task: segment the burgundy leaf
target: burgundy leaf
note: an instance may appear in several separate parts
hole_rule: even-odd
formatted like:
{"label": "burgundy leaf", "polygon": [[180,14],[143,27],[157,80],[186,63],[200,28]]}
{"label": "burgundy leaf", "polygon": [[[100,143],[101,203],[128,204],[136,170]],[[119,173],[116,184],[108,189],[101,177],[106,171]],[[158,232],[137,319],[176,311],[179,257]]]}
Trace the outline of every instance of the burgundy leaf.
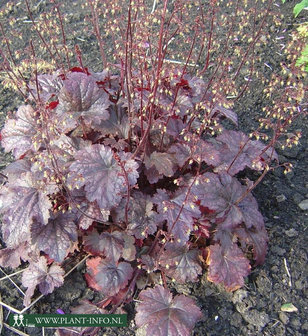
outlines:
{"label": "burgundy leaf", "polygon": [[23,160],[18,160],[11,163],[3,170],[3,173],[7,176],[9,180],[16,180],[16,178],[20,177],[20,175],[30,171],[31,167],[31,163],[27,160],[25,159],[21,159]]}
{"label": "burgundy leaf", "polygon": [[169,290],[161,286],[157,286],[154,288],[141,291],[139,298],[142,302],[137,307],[137,313],[135,319],[137,327],[147,326],[146,331],[147,335],[156,336],[189,336],[195,324],[203,315],[192,299],[182,295],[178,295],[173,298]]}
{"label": "burgundy leaf", "polygon": [[266,231],[264,227],[257,230],[253,228],[249,229],[245,228],[237,228],[234,233],[239,237],[242,246],[245,248],[246,244],[253,247],[253,253],[255,261],[255,265],[263,264],[264,262],[267,250],[268,236]]}
{"label": "burgundy leaf", "polygon": [[2,207],[1,211],[4,212],[2,228],[2,233],[5,241],[8,247],[16,247],[22,242],[29,239],[30,225],[33,219],[35,218],[44,224],[46,224],[50,215],[49,211],[52,206],[51,202],[48,196],[57,190],[57,186],[46,183],[42,180],[37,180],[37,174],[27,172],[21,176],[21,178],[11,182],[8,190],[8,194],[3,194],[0,190],[0,201],[2,201]]}
{"label": "burgundy leaf", "polygon": [[[98,205],[104,210],[108,210],[115,206],[117,206],[127,191],[124,173],[119,164],[116,160],[111,149],[102,145],[91,145],[77,152],[75,156],[76,160],[70,167],[71,172],[81,176],[79,186],[85,184],[86,195],[89,201],[97,201]],[[135,160],[126,159],[125,153],[120,153],[119,156],[125,160],[124,167],[131,185],[136,183],[138,175],[137,168],[138,166]]]}
{"label": "burgundy leaf", "polygon": [[68,75],[66,80],[64,80],[62,88],[59,95],[59,104],[57,108],[57,114],[66,120],[65,115],[68,114],[72,114],[74,120],[81,116],[91,124],[93,122],[98,123],[102,120],[107,120],[109,116],[108,108],[110,104],[108,94],[97,86],[96,81],[93,77],[83,73],[77,72],[73,72]]}
{"label": "burgundy leaf", "polygon": [[212,282],[217,283],[221,283],[225,286],[227,290],[232,291],[236,290],[244,285],[244,277],[250,273],[250,265],[248,259],[244,255],[240,248],[235,244],[230,245],[229,247],[225,248],[219,244],[214,244],[216,245],[211,245],[208,249],[207,263],[209,266],[207,279]]}
{"label": "burgundy leaf", "polygon": [[81,300],[79,305],[71,308],[71,310],[70,308],[71,314],[108,314],[108,312],[104,309],[100,308],[96,305],[86,300]]}
{"label": "burgundy leaf", "polygon": [[211,116],[213,116],[217,113],[219,115],[221,115],[230,120],[236,125],[238,125],[238,118],[236,113],[231,110],[224,107],[220,104],[215,104],[213,108],[212,109]]}
{"label": "burgundy leaf", "polygon": [[21,259],[23,260],[27,260],[28,256],[27,245],[28,244],[24,242],[19,245],[15,248],[5,248],[0,250],[0,264],[2,267],[6,267],[17,268],[21,263]]}
{"label": "burgundy leaf", "polygon": [[151,166],[153,167],[147,169],[145,166],[144,171],[146,177],[150,184],[154,184],[158,182],[159,180],[163,178],[163,175],[159,173],[155,166]]}
{"label": "burgundy leaf", "polygon": [[110,261],[98,257],[87,260],[87,264],[88,274],[92,281],[92,288],[102,291],[103,294],[110,296],[114,295],[127,285],[133,274],[133,270],[130,264],[126,262],[115,263],[114,261]]}
{"label": "burgundy leaf", "polygon": [[188,241],[190,234],[193,229],[194,219],[199,218],[201,214],[199,208],[195,204],[195,200],[194,196],[189,192],[187,196],[188,189],[183,188],[178,190],[174,196],[170,198],[166,191],[161,189],[157,190],[157,194],[154,195],[153,201],[157,206],[158,211],[159,215],[158,219],[162,220],[167,220],[168,232],[172,234],[174,238],[174,243],[179,246],[183,246]]}
{"label": "burgundy leaf", "polygon": [[109,260],[118,261],[122,254],[124,247],[125,242],[120,231],[115,231],[111,233],[105,232],[100,234],[95,230],[90,233],[84,237],[84,244],[86,249],[95,254],[102,254]]}
{"label": "burgundy leaf", "polygon": [[50,98],[55,95],[59,95],[58,94],[61,89],[63,85],[63,81],[59,75],[59,71],[55,72],[57,73],[51,74],[44,74],[37,76],[37,82],[31,83],[30,84],[30,88],[32,91],[34,96],[37,96],[37,84],[38,86],[40,99],[44,101],[44,102],[48,102]]}
{"label": "burgundy leaf", "polygon": [[[128,225],[127,230],[133,234],[137,239],[145,239],[149,235],[155,233],[157,229],[156,214],[153,210],[153,205],[152,201],[150,197],[138,191],[131,194],[128,213]],[[114,217],[115,221],[125,221],[125,211],[126,199],[123,199],[117,208],[115,212]]]}
{"label": "burgundy leaf", "polygon": [[177,143],[173,144],[167,152],[174,155],[179,166],[182,167],[188,159],[192,159],[200,163],[204,162],[215,167],[220,164],[221,160],[221,155],[218,147],[216,144],[209,141],[205,141],[197,137],[196,139],[193,135],[189,135],[189,145],[184,143],[185,144]]}
{"label": "burgundy leaf", "polygon": [[264,226],[262,215],[259,212],[257,203],[254,198],[250,193],[238,205],[237,202],[246,191],[247,187],[241,185],[238,180],[225,173],[220,174],[210,173],[205,173],[196,181],[192,189],[194,194],[200,202],[201,205],[215,211],[217,215],[216,216],[221,229],[233,228],[244,221],[248,228],[253,226],[259,228]]}
{"label": "burgundy leaf", "polygon": [[129,125],[129,123],[126,111],[123,107],[116,105],[111,105],[110,109],[110,117],[106,120],[101,121],[100,124],[95,125],[95,129],[99,130],[101,136],[112,135],[113,137],[116,136],[125,139],[128,137]]}
{"label": "burgundy leaf", "polygon": [[211,142],[210,140],[205,141],[201,139],[199,139],[196,144],[194,152],[192,156],[192,158],[198,162],[204,162],[209,165],[216,167],[221,161],[221,156],[220,149],[215,142]]}
{"label": "burgundy leaf", "polygon": [[250,192],[238,205],[239,209],[241,210],[242,216],[247,228],[249,229],[254,227],[255,229],[260,230],[264,229],[264,222],[262,214],[260,213],[258,209],[258,205],[256,200]]}
{"label": "burgundy leaf", "polygon": [[[181,133],[185,126],[185,125],[181,119],[177,117],[171,117],[167,125],[166,133],[169,135],[171,135],[174,139],[179,139]],[[165,135],[166,137],[166,134]]]}
{"label": "burgundy leaf", "polygon": [[246,167],[257,170],[263,170],[265,166],[264,165],[264,161],[268,161],[270,158],[277,160],[277,155],[275,151],[270,148],[263,153],[266,147],[265,145],[258,141],[253,141],[248,138],[244,133],[238,131],[226,130],[215,139],[222,144],[221,149],[221,156],[222,160],[219,166],[214,170],[218,172],[223,171],[227,171],[230,175],[234,175]]}
{"label": "burgundy leaf", "polygon": [[22,279],[22,286],[28,287],[24,299],[24,305],[27,306],[29,305],[35,289],[38,284],[41,293],[45,295],[51,293],[55,287],[58,287],[62,285],[64,281],[64,271],[59,265],[53,264],[49,267],[47,266],[47,262],[45,257],[40,257],[37,263],[30,263],[29,267],[23,272]]}
{"label": "burgundy leaf", "polygon": [[147,169],[149,169],[154,166],[160,175],[168,176],[169,177],[173,176],[176,170],[176,169],[172,155],[166,152],[162,153],[154,151],[150,156],[145,158],[145,165]]}
{"label": "burgundy leaf", "polygon": [[30,105],[22,105],[17,110],[15,119],[8,119],[6,122],[4,127],[1,132],[2,139],[1,143],[5,150],[6,153],[12,151],[15,159],[21,158],[20,157],[30,150],[36,150],[39,146],[38,142],[36,145],[33,137],[37,134],[37,118],[35,115],[36,113]]}
{"label": "burgundy leaf", "polygon": [[71,214],[66,213],[64,214],[60,213],[60,214],[53,216],[49,219],[48,223],[44,225],[38,221],[34,221],[31,227],[31,238],[32,244],[36,244],[39,250],[44,251],[51,258],[58,262],[62,262],[76,242],[78,237],[77,234],[77,228],[75,222],[75,217]]}
{"label": "burgundy leaf", "polygon": [[202,274],[202,269],[200,265],[199,258],[199,254],[198,250],[188,250],[184,248],[172,250],[165,250],[159,259],[160,265],[164,267],[164,271],[166,275],[174,279],[180,283],[184,283],[188,281],[197,281],[198,275]]}
{"label": "burgundy leaf", "polygon": [[167,132],[164,133],[159,127],[162,124],[154,121],[154,124],[156,124],[156,128],[152,129],[150,132],[150,141],[153,146],[158,149],[164,149],[165,150],[170,147],[170,146],[174,141],[174,137],[172,136]]}
{"label": "burgundy leaf", "polygon": [[122,236],[122,237],[124,240],[124,248],[122,253],[122,257],[127,261],[134,261],[136,257],[136,251],[135,242],[136,242],[134,237],[125,233],[126,232],[121,232]]}
{"label": "burgundy leaf", "polygon": [[183,167],[187,160],[191,158],[191,154],[192,155],[190,146],[188,144],[176,142],[168,149],[168,153],[172,154],[174,157],[179,167]]}
{"label": "burgundy leaf", "polygon": [[80,229],[86,230],[90,227],[95,219],[101,221],[106,221],[107,223],[109,216],[109,211],[101,211],[96,202],[92,202],[87,205],[87,208],[82,212],[86,213],[81,215],[78,221]]}

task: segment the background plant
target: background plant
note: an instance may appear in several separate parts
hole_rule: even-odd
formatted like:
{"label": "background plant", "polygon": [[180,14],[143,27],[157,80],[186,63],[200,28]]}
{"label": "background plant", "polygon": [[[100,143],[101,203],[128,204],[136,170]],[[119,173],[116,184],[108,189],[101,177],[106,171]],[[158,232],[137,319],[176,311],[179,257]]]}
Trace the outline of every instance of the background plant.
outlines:
{"label": "background plant", "polygon": [[[15,267],[20,263],[20,255],[31,262],[23,278],[23,284],[28,288],[24,304],[29,305],[36,286],[45,294],[63,282],[63,271],[58,264],[69,258],[75,258],[78,248],[92,256],[87,262],[87,279],[90,286],[106,294],[106,299],[100,303],[100,310],[112,305],[111,311],[130,299],[138,278],[147,276],[164,284],[141,292],[140,297],[144,302],[137,307],[136,322],[164,335],[169,333],[164,329],[156,329],[162,322],[160,316],[148,311],[151,301],[164,297],[160,308],[175,311],[176,324],[186,334],[194,325],[178,315],[178,307],[195,310],[195,321],[201,316],[193,302],[180,296],[171,297],[166,288],[170,278],[179,282],[196,281],[202,270],[202,261],[208,265],[208,279],[234,290],[243,284],[243,277],[249,273],[250,267],[247,257],[252,253],[256,263],[262,263],[265,254],[267,238],[262,217],[250,192],[262,179],[268,171],[278,166],[273,145],[290,146],[297,143],[300,135],[287,133],[287,126],[301,113],[304,89],[301,83],[302,71],[295,68],[293,58],[283,68],[286,72],[272,79],[266,94],[273,104],[264,108],[265,116],[250,136],[268,141],[266,145],[239,132],[227,130],[231,126],[221,121],[226,118],[237,124],[236,114],[230,110],[232,103],[247,91],[253,76],[262,77],[254,72],[262,42],[266,42],[266,25],[271,8],[270,2],[265,12],[254,8],[247,13],[236,3],[230,3],[235,19],[230,22],[222,11],[219,3],[211,2],[207,11],[200,2],[179,1],[154,5],[150,14],[148,4],[143,2],[111,3],[89,1],[87,18],[97,38],[104,71],[91,71],[83,64],[85,55],[77,46],[71,52],[62,25],[65,18],[54,4],[54,16],[44,14],[41,21],[34,20],[30,9],[29,18],[39,35],[43,50],[37,51],[32,40],[25,58],[19,64],[11,51],[11,38],[2,26],[4,47],[3,54],[4,85],[17,88],[30,104],[21,106],[14,117],[8,119],[2,133],[2,143],[6,151],[12,151],[16,161],[5,170],[8,181],[2,188],[3,236],[8,248],[2,251],[3,264]],[[234,176],[247,167],[259,172],[254,181],[242,184]],[[214,38],[218,21],[226,32],[226,40],[222,42]],[[46,53],[47,62],[37,57],[40,52]],[[97,309],[95,305],[84,305],[82,309]],[[116,281],[108,281],[107,273],[116,277]],[[99,25],[98,18],[103,18],[103,26]],[[284,163],[286,173],[291,167]],[[247,28],[252,22],[253,32]],[[73,54],[79,64],[74,65]]]}

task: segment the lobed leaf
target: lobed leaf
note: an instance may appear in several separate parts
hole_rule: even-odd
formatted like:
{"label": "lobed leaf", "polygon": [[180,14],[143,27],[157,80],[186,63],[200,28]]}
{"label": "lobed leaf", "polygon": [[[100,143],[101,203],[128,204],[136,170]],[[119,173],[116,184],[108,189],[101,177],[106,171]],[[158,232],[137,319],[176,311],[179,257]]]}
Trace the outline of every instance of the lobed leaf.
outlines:
{"label": "lobed leaf", "polygon": [[16,160],[19,158],[30,150],[35,150],[38,148],[39,144],[35,146],[33,138],[37,132],[37,120],[36,113],[30,105],[22,105],[17,110],[15,119],[8,119],[5,124],[1,132],[2,139],[1,144],[4,148],[6,153],[12,151],[12,152]]}
{"label": "lobed leaf", "polygon": [[206,207],[216,212],[216,222],[220,224],[218,229],[231,229],[244,222],[248,228],[253,226],[256,228],[261,228],[264,226],[263,217],[259,212],[257,203],[253,196],[249,193],[241,202],[237,203],[240,198],[246,191],[247,187],[241,185],[238,180],[225,173],[218,174],[212,173],[206,173],[201,175],[192,188],[192,191],[202,206]]}
{"label": "lobed leaf", "polygon": [[228,247],[223,247],[219,244],[215,244],[208,247],[208,252],[207,263],[209,267],[208,272],[207,279],[212,282],[217,283],[221,283],[225,286],[227,290],[232,291],[236,290],[244,285],[244,277],[250,273],[250,265],[248,259],[244,255],[240,248],[235,244],[233,244]]}
{"label": "lobed leaf", "polygon": [[234,175],[240,171],[247,167],[257,170],[263,170],[265,167],[264,163],[273,159],[278,160],[276,152],[271,148],[266,149],[266,146],[259,141],[251,141],[243,132],[228,130],[226,130],[215,139],[221,143],[221,157],[222,159],[220,165],[215,168],[216,173],[217,172],[227,171],[230,175]]}
{"label": "lobed leaf", "polygon": [[113,137],[117,136],[120,138],[127,139],[128,135],[129,128],[129,124],[128,117],[126,111],[122,106],[116,105],[111,105],[109,111],[110,111],[110,115],[108,119],[104,120],[103,119],[100,123],[95,125],[95,129],[99,131],[101,136],[112,135]]}
{"label": "lobed leaf", "polygon": [[[76,153],[75,158],[76,160],[71,164],[70,169],[71,173],[81,176],[79,183],[79,187],[85,184],[85,189],[88,200],[92,202],[96,201],[101,209],[108,210],[115,206],[117,206],[127,191],[127,187],[120,164],[116,160],[111,149],[102,145],[94,145],[88,146]],[[131,185],[136,183],[138,175],[136,161],[129,159],[125,153],[120,153],[119,156],[124,159],[124,168],[127,173],[129,181]]]}
{"label": "lobed leaf", "polygon": [[20,243],[29,239],[30,230],[30,226],[33,220],[36,219],[45,225],[48,221],[50,214],[49,212],[52,206],[51,202],[48,195],[56,191],[58,186],[46,184],[43,180],[37,180],[37,174],[27,172],[13,182],[11,182],[9,187],[7,190],[8,194],[0,192],[0,199],[3,205],[1,210],[3,214],[2,234],[7,246],[11,248],[17,247]]}
{"label": "lobed leaf", "polygon": [[188,281],[197,281],[198,275],[202,274],[202,270],[199,259],[199,253],[197,249],[188,250],[185,248],[179,248],[172,250],[165,250],[159,258],[159,262],[161,266],[163,266],[165,274],[170,277],[173,278],[180,283],[184,283]]}
{"label": "lobed leaf", "polygon": [[27,247],[28,247],[26,242],[23,242],[15,248],[5,248],[0,250],[0,265],[3,267],[7,267],[16,268],[21,264],[21,260],[25,260],[24,261],[28,259],[28,252]]}
{"label": "lobed leaf", "polygon": [[38,262],[34,262],[30,263],[29,267],[23,272],[22,279],[22,286],[28,287],[24,299],[24,305],[28,306],[30,303],[36,287],[38,285],[41,293],[45,295],[50,293],[57,287],[61,286],[64,281],[64,271],[59,265],[53,264],[49,267],[47,265],[47,261],[45,257],[40,257]]}
{"label": "lobed leaf", "polygon": [[264,226],[262,227],[257,230],[254,228],[246,229],[248,228],[237,228],[234,233],[240,240],[242,246],[245,247],[246,245],[254,247],[253,248],[253,254],[255,262],[255,265],[263,264],[264,262],[267,250],[268,236]]}
{"label": "lobed leaf", "polygon": [[158,220],[162,221],[165,220],[167,221],[168,231],[174,238],[174,244],[180,246],[184,246],[189,239],[190,234],[193,229],[194,220],[200,217],[201,213],[199,209],[195,204],[195,200],[193,195],[186,188],[182,188],[177,191],[174,196],[170,197],[165,190],[159,189],[157,191],[153,198],[153,202],[157,204],[158,214],[159,212]]}
{"label": "lobed leaf", "polygon": [[44,101],[45,103],[49,101],[49,99],[53,97],[53,96],[57,96],[61,89],[63,85],[63,81],[61,78],[60,73],[61,72],[57,71],[55,73],[51,74],[42,74],[37,76],[37,82],[31,83],[29,84],[30,89],[33,93],[33,95],[37,97],[38,93],[37,91],[37,87],[38,85],[40,99]]}
{"label": "lobed leaf", "polygon": [[154,151],[154,152],[149,155],[151,156],[146,156],[145,161],[145,165],[147,169],[154,167],[157,171],[159,175],[167,176],[169,177],[173,176],[176,170],[176,168],[172,155],[168,153],[164,152],[160,152]]}
{"label": "lobed leaf", "polygon": [[117,262],[121,256],[123,252],[125,242],[120,231],[115,231],[111,233],[107,232],[104,232],[100,234],[95,230],[94,230],[84,237],[84,245],[86,249],[92,253],[97,254],[103,254],[107,259],[112,261]]}
{"label": "lobed leaf", "polygon": [[[156,212],[152,210],[154,205],[150,196],[141,193],[143,192],[135,191],[131,195],[128,212],[128,224],[127,228],[128,232],[134,235],[138,239],[144,239],[157,231]],[[115,221],[125,221],[125,213],[126,199],[123,199],[116,210],[113,217]]]}
{"label": "lobed leaf", "polygon": [[82,116],[88,124],[99,123],[103,120],[107,120],[109,116],[108,108],[110,105],[108,94],[97,85],[95,78],[84,73],[80,72],[73,72],[68,74],[63,83],[63,86],[59,94],[59,104],[57,108],[57,113],[59,117],[63,119],[63,121],[68,123],[67,115],[71,114],[74,120]]}
{"label": "lobed leaf", "polygon": [[78,224],[81,229],[86,230],[92,225],[95,220],[103,221],[107,222],[109,217],[109,211],[104,211],[99,208],[96,202],[92,202],[88,204],[87,203],[85,209],[83,209],[83,212],[78,220]]}
{"label": "lobed leaf", "polygon": [[34,221],[31,226],[31,240],[32,244],[36,244],[39,250],[44,251],[51,258],[60,263],[63,261],[77,241],[78,236],[75,221],[76,220],[75,216],[69,213],[61,213],[52,216],[49,220],[47,224],[43,224],[38,221]]}
{"label": "lobed leaf", "polygon": [[146,325],[147,329],[146,330],[147,335],[158,336],[189,336],[195,324],[202,316],[200,309],[195,304],[193,300],[183,295],[178,295],[173,298],[169,290],[161,286],[157,286],[153,288],[141,291],[139,298],[142,302],[137,307],[137,313],[135,318],[136,324],[139,327]]}
{"label": "lobed leaf", "polygon": [[133,274],[133,270],[130,264],[126,262],[122,262],[118,263],[98,257],[87,260],[88,277],[87,277],[89,285],[95,289],[102,291],[103,294],[110,296],[114,295],[119,292],[122,288],[126,287]]}

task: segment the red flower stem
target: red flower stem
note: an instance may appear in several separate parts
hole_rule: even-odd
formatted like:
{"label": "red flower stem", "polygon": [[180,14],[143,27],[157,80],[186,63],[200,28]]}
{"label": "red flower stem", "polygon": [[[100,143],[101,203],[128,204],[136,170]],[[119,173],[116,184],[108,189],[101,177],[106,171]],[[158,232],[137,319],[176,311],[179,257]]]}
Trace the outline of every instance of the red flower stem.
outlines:
{"label": "red flower stem", "polygon": [[212,39],[213,30],[214,24],[215,12],[214,5],[212,6],[211,21],[211,25],[208,42],[207,50],[207,54],[205,64],[203,68],[200,72],[199,75],[201,75],[207,70],[209,63],[210,58],[210,54]]}
{"label": "red flower stem", "polygon": [[140,142],[132,156],[132,159],[136,157],[139,152],[143,149],[146,144],[150,130],[152,126],[152,119],[154,111],[154,103],[158,87],[158,86],[160,75],[161,70],[163,62],[163,47],[162,42],[164,30],[164,25],[168,0],[164,0],[164,7],[163,14],[161,20],[158,48],[158,56],[157,67],[154,86],[153,87],[151,100],[152,98],[153,100],[150,104],[150,100],[149,99],[148,105],[149,107],[148,126]]}
{"label": "red flower stem", "polygon": [[87,2],[89,3],[91,8],[92,22],[94,30],[94,32],[98,42],[101,56],[103,63],[103,67],[106,67],[107,65],[107,61],[106,56],[104,50],[104,44],[102,40],[102,37],[99,26],[97,12],[94,7],[93,2],[94,1],[90,0]]}
{"label": "red flower stem", "polygon": [[29,5],[29,1],[27,0],[25,0],[26,5],[29,16],[33,26],[36,32],[47,50],[50,55],[51,59],[55,60],[56,66],[59,70],[61,68],[57,60],[54,56],[54,55],[51,50],[47,42],[41,33],[36,24],[34,19]]}
{"label": "red flower stem", "polygon": [[55,8],[59,19],[61,31],[63,42],[63,43],[65,50],[66,57],[67,63],[68,68],[71,68],[70,60],[69,57],[67,44],[66,40],[66,36],[64,30],[63,19],[59,8],[59,4],[55,1],[57,0],[52,0],[55,5]]}

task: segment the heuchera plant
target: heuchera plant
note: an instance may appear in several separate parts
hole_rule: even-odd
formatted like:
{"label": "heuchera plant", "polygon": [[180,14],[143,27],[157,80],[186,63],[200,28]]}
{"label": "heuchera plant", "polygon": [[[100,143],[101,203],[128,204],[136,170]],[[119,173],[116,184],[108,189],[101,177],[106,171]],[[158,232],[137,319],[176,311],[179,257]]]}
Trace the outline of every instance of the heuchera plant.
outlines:
{"label": "heuchera plant", "polygon": [[[200,105],[210,103],[209,96],[205,94],[205,81],[187,74],[166,73],[162,80],[162,89],[168,88],[168,95],[160,92],[158,103],[152,106],[152,119],[145,117],[142,124],[136,120],[129,123],[126,98],[120,97],[121,85],[120,77],[105,71],[99,74],[76,66],[65,73],[58,72],[48,75],[39,75],[37,88],[33,85],[31,94],[40,96],[41,105],[21,105],[14,116],[8,118],[2,131],[2,145],[6,152],[12,152],[16,160],[3,170],[8,180],[1,188],[2,236],[8,247],[0,251],[1,264],[15,268],[19,265],[21,259],[30,263],[29,267],[23,274],[22,283],[27,289],[24,304],[29,305],[37,285],[42,294],[48,294],[63,283],[64,271],[59,264],[79,250],[89,253],[92,257],[87,260],[86,278],[89,286],[104,293],[107,298],[117,301],[129,296],[138,278],[148,273],[161,273],[165,281],[169,278],[178,282],[196,281],[206,266],[210,282],[222,283],[228,290],[234,290],[244,285],[244,277],[250,273],[250,263],[246,256],[252,251],[256,266],[264,261],[268,239],[257,203],[246,184],[237,179],[235,175],[246,168],[261,170],[271,159],[277,159],[274,150],[257,141],[251,140],[241,131],[223,130],[217,137],[208,137],[204,131],[204,119],[219,120],[226,117],[236,124],[236,114],[217,103],[213,104],[211,115],[201,114],[200,119],[191,120],[187,118],[187,111]],[[138,306],[136,320],[138,326],[149,323],[148,334],[159,335],[186,335],[200,317],[200,311],[192,300],[181,295],[173,298],[168,290],[159,285],[151,289],[142,290],[140,297],[144,302]],[[146,89],[140,88],[144,106],[150,105]],[[141,100],[138,96],[133,102],[137,107]],[[172,110],[165,108],[170,104],[175,105]],[[189,311],[189,319],[182,317]]]}
{"label": "heuchera plant", "polygon": [[[216,1],[210,3],[212,10],[194,19],[190,50],[184,63],[175,67],[166,60],[168,46],[179,32],[186,18],[187,1],[178,1],[170,13],[167,0],[149,15],[144,4],[129,1],[127,25],[123,28],[119,19],[112,16],[123,8],[116,2],[106,12],[106,19],[115,43],[118,63],[107,62],[98,22],[99,2],[87,1],[92,14],[92,24],[99,44],[102,61],[110,66],[99,73],[84,67],[80,50],[76,45],[75,50],[79,64],[72,67],[69,52],[65,53],[66,65],[57,58],[60,47],[53,54],[51,48],[33,17],[26,0],[30,19],[47,51],[55,60],[56,69],[39,74],[40,61],[31,43],[30,54],[34,63],[29,81],[24,77],[14,61],[5,29],[0,25],[10,58],[1,51],[4,71],[27,101],[9,115],[1,132],[1,144],[6,152],[11,152],[15,160],[2,171],[5,180],[0,190],[1,233],[7,247],[0,251],[1,266],[16,268],[24,261],[30,263],[22,276],[22,284],[27,288],[23,305],[29,306],[36,289],[46,295],[64,283],[64,261],[87,257],[85,276],[88,286],[103,293],[104,299],[96,304],[85,301],[70,311],[74,313],[118,313],[123,305],[132,301],[136,291],[140,290],[135,321],[138,327],[147,327],[147,335],[168,336],[189,335],[194,325],[201,317],[201,311],[192,299],[183,295],[172,295],[167,283],[196,282],[205,270],[208,280],[233,291],[244,285],[244,280],[253,266],[263,263],[266,254],[268,238],[261,213],[251,191],[271,168],[270,163],[279,160],[273,146],[284,133],[287,124],[297,116],[284,108],[274,109],[263,123],[275,130],[273,138],[265,144],[258,140],[261,127],[253,133],[257,141],[230,126],[237,125],[237,114],[230,108],[223,92],[233,85],[224,77],[233,66],[236,78],[261,34],[264,17],[246,52],[235,49],[242,57],[237,67],[229,60],[221,57],[211,78],[205,76],[211,65],[209,60],[213,45]],[[201,50],[195,58],[199,60],[203,48],[207,48],[204,64],[198,75],[187,70],[199,34],[203,38]],[[58,6],[54,1],[60,20],[64,45],[63,50],[68,51]],[[257,171],[255,182],[247,178],[246,171]],[[225,44],[226,49],[234,27],[232,22]],[[210,22],[210,33],[202,35],[206,22]],[[81,332],[94,336],[96,329]],[[124,33],[118,39],[116,32]],[[246,84],[240,95],[248,88]]]}

